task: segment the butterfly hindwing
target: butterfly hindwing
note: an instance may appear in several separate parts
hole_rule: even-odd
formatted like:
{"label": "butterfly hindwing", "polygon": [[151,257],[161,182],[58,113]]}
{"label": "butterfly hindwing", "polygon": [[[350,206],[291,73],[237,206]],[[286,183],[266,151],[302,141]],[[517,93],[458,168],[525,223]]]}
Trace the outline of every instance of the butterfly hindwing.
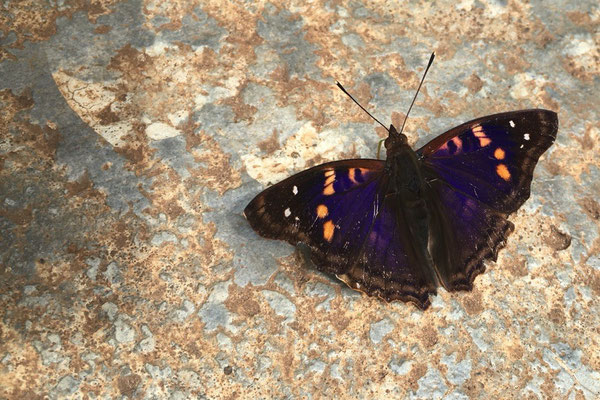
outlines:
{"label": "butterfly hindwing", "polygon": [[506,215],[493,209],[485,204],[474,199],[449,185],[442,180],[431,181],[431,198],[429,202],[429,208],[432,221],[432,230],[430,250],[432,256],[442,283],[447,290],[471,290],[473,281],[476,276],[484,271],[483,259],[491,258],[496,261],[497,253],[515,227],[506,219]]}
{"label": "butterfly hindwing", "polygon": [[372,223],[367,236],[363,241],[362,247],[344,274],[338,274],[338,278],[353,288],[373,296],[377,296],[388,301],[399,300],[412,302],[422,309],[426,308],[430,305],[429,294],[436,294],[436,286],[430,272],[422,264],[415,248],[416,240],[411,236],[407,221],[403,217],[398,207],[399,203],[397,197],[388,195],[378,205],[375,218]]}

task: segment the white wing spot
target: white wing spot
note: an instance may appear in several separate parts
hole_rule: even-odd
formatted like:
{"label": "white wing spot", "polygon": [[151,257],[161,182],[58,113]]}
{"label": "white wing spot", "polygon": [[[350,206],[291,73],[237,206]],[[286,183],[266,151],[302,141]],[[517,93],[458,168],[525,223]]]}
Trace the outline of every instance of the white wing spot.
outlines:
{"label": "white wing spot", "polygon": [[291,212],[289,208],[286,208],[284,211],[284,213],[285,217],[289,217],[291,214]]}
{"label": "white wing spot", "polygon": [[294,221],[299,221],[300,220],[299,217],[296,216],[294,219],[296,220]]}
{"label": "white wing spot", "polygon": [[528,141],[530,140],[530,136],[529,133],[525,133],[524,136],[524,140]]}
{"label": "white wing spot", "polygon": [[520,148],[523,148],[524,147],[523,143],[521,146],[520,144]]}
{"label": "white wing spot", "polygon": [[297,186],[294,185],[292,191],[295,196],[298,192],[298,190]]}
{"label": "white wing spot", "polygon": [[511,121],[510,119],[509,123],[512,128],[516,127],[515,126],[515,124],[512,119]]}

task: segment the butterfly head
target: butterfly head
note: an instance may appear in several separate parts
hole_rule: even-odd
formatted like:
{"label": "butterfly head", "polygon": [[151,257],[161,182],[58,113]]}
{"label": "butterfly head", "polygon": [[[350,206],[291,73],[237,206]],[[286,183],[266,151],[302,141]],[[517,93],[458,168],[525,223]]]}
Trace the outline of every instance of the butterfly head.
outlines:
{"label": "butterfly head", "polygon": [[403,146],[408,145],[407,136],[402,133],[398,132],[394,126],[390,125],[388,138],[384,140],[384,145],[388,153],[392,152],[396,149]]}

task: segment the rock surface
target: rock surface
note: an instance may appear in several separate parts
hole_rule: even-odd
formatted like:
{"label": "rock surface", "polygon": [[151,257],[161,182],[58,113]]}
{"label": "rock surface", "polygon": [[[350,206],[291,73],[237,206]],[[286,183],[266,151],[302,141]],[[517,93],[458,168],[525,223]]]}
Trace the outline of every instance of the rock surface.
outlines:
{"label": "rock surface", "polygon": [[[0,14],[0,398],[373,398],[549,398],[594,399],[600,397],[600,107],[600,9],[596,1],[498,1],[351,3],[320,1],[305,3],[177,2],[100,0],[92,2],[4,2]],[[560,124],[557,141],[538,163],[529,200],[511,219],[517,227],[496,263],[490,262],[470,293],[438,293],[425,313],[405,303],[385,303],[350,290],[334,279],[306,268],[291,245],[259,238],[240,214],[249,200],[267,185],[310,166],[330,160],[373,156],[382,132],[334,86],[337,79],[381,120],[401,123],[429,55],[435,49],[437,58],[405,128],[411,144],[420,146],[448,128],[481,115],[536,106],[558,111]]]}

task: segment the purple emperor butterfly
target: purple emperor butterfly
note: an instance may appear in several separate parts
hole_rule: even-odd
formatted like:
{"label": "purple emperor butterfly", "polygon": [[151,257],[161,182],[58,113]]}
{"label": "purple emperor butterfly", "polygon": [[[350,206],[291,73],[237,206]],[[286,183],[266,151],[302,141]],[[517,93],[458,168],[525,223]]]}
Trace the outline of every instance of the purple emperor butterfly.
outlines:
{"label": "purple emperor butterfly", "polygon": [[[301,242],[311,249],[310,257],[318,269],[336,276],[352,288],[388,301],[399,300],[412,302],[424,310],[430,305],[429,295],[437,293],[437,287],[442,286],[448,291],[471,290],[474,278],[485,270],[484,260],[490,258],[494,260],[515,226],[506,218],[518,209],[529,197],[533,172],[538,159],[554,142],[558,127],[557,113],[548,110],[531,109],[484,116],[454,127],[415,151],[408,145],[406,136],[391,124],[385,144],[388,159],[352,159],[325,163],[296,174],[268,188],[254,198],[243,211],[253,230],[263,237],[285,240],[294,245]],[[433,60],[433,54],[426,71]]]}

